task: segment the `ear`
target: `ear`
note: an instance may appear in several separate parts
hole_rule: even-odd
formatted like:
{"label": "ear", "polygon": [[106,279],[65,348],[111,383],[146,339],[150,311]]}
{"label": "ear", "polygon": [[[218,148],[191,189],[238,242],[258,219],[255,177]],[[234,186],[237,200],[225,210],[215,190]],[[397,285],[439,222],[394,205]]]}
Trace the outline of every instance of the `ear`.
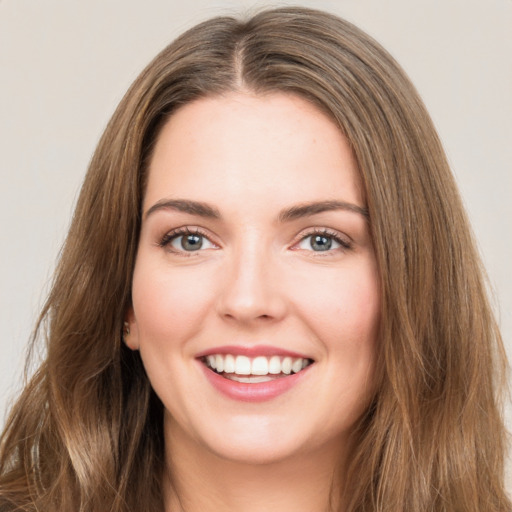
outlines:
{"label": "ear", "polygon": [[123,340],[127,347],[133,350],[139,350],[139,338],[138,327],[133,308],[134,307],[130,306],[126,313],[122,332]]}

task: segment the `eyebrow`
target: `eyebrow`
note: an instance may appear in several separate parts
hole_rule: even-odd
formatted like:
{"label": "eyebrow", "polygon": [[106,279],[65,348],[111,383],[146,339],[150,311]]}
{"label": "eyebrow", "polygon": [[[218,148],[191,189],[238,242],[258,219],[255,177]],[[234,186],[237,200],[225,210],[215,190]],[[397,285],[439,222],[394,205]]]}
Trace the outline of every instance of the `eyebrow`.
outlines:
{"label": "eyebrow", "polygon": [[304,217],[309,216],[328,211],[341,210],[350,211],[361,215],[367,219],[369,218],[368,209],[348,202],[335,200],[328,200],[326,201],[314,202],[299,204],[281,211],[278,217],[280,222],[284,222],[293,220]]}
{"label": "eyebrow", "polygon": [[147,210],[145,218],[157,211],[170,209],[202,217],[214,219],[220,219],[221,217],[220,212],[214,207],[206,203],[189,200],[177,199],[164,199],[159,201]]}
{"label": "eyebrow", "polygon": [[[369,217],[368,209],[348,202],[335,200],[329,200],[325,201],[313,202],[299,204],[285,209],[280,212],[277,217],[278,221],[282,223],[317,214],[328,211],[339,210],[350,211],[359,214],[368,219]],[[191,200],[177,199],[162,199],[149,208],[145,214],[145,218],[157,211],[170,209],[206,218],[215,219],[220,219],[221,215],[218,209],[206,203]]]}

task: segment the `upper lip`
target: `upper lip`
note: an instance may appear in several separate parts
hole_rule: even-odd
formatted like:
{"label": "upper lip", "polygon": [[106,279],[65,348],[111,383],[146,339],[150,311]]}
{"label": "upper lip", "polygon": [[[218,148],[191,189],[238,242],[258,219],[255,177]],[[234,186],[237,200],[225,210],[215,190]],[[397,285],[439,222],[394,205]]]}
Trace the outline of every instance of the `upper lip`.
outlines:
{"label": "upper lip", "polygon": [[308,359],[312,359],[310,356],[278,347],[266,345],[253,345],[249,346],[233,345],[224,345],[205,350],[197,354],[195,358],[201,358],[209,355],[222,354],[243,355],[252,358],[259,356],[278,356]]}

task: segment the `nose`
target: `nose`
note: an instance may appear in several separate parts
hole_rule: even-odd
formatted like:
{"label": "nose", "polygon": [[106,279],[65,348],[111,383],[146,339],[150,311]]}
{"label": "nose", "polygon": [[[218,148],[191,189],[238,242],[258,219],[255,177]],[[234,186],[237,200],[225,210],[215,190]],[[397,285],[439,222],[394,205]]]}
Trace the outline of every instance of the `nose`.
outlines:
{"label": "nose", "polygon": [[225,271],[217,300],[218,312],[224,319],[244,324],[275,322],[282,319],[286,314],[288,307],[288,302],[286,298],[286,292],[279,278],[279,271],[274,257],[260,248],[247,249],[240,251],[227,261]]}

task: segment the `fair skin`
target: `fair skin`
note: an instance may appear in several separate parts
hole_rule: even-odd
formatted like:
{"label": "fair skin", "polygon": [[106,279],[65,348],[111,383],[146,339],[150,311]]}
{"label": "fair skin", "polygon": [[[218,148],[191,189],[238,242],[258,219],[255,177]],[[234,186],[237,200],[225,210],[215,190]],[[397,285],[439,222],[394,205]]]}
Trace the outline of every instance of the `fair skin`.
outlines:
{"label": "fair skin", "polygon": [[139,350],[151,384],[163,403],[167,469],[164,487],[166,510],[259,512],[269,510],[308,512],[329,510],[329,495],[336,496],[343,479],[352,430],[367,406],[374,387],[373,379],[380,306],[378,276],[358,168],[346,141],[331,119],[303,99],[287,94],[256,95],[240,92],[196,101],[179,109],[161,130],[150,165],[132,293],[133,303],[127,316],[130,332],[125,341],[132,349]]}

